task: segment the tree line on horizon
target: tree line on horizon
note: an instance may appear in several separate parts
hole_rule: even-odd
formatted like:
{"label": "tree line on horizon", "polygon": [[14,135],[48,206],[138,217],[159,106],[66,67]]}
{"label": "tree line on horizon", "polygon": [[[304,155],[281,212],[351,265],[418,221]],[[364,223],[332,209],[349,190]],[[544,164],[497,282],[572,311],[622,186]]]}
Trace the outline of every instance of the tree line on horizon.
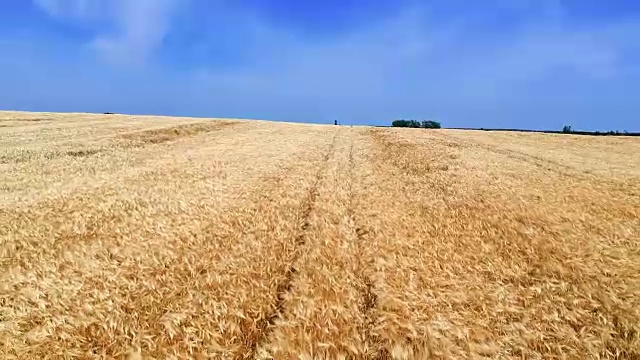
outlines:
{"label": "tree line on horizon", "polygon": [[564,125],[561,133],[567,134],[586,135],[604,135],[627,136],[639,136],[640,133],[631,133],[625,130],[621,132],[619,130],[601,131],[579,131],[575,130],[569,125]]}
{"label": "tree line on horizon", "polygon": [[410,120],[400,119],[392,121],[392,127],[420,128],[431,129],[441,129],[441,123],[436,121],[430,120],[423,120],[422,122],[415,120]]}
{"label": "tree line on horizon", "polygon": [[[591,135],[600,136],[604,135],[623,136],[640,136],[640,133],[633,133],[626,131],[576,131],[569,125],[565,125],[561,131],[514,129],[490,129],[480,128],[474,130],[493,131],[512,131],[531,132],[552,133],[556,133],[580,135]],[[441,123],[437,121],[429,120],[418,121],[411,119],[408,120],[404,119],[393,120],[391,127],[412,128],[437,129],[441,129]]]}

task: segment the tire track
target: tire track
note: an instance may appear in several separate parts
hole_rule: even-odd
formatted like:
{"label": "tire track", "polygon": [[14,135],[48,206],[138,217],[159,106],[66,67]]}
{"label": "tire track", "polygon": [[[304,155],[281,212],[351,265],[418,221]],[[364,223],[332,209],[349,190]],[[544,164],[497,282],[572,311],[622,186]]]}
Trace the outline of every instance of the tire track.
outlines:
{"label": "tire track", "polygon": [[299,232],[295,239],[296,249],[290,266],[285,273],[285,279],[278,285],[276,301],[273,311],[260,326],[262,335],[250,344],[251,352],[250,358],[255,359],[259,345],[267,340],[273,330],[276,320],[281,317],[284,311],[284,302],[287,295],[291,290],[293,285],[295,276],[298,272],[296,265],[302,254],[307,241],[307,232],[310,225],[310,219],[316,203],[319,192],[319,186],[327,171],[329,160],[334,153],[337,137],[340,130],[336,130],[334,134],[330,145],[324,155],[316,173],[314,180],[308,191],[299,215]]}
{"label": "tire track", "polygon": [[356,180],[355,169],[357,165],[354,158],[354,147],[353,130],[351,130],[350,137],[350,144],[348,156],[348,194],[347,215],[352,226],[353,238],[356,243],[357,265],[356,275],[358,279],[358,285],[361,297],[360,310],[364,319],[362,334],[365,342],[369,347],[365,358],[378,359],[383,352],[377,344],[375,337],[372,333],[372,329],[375,323],[375,319],[372,313],[377,306],[378,302],[378,298],[375,292],[375,286],[367,270],[371,268],[370,257],[366,252],[367,235],[370,232],[364,228],[359,224],[355,213],[357,206],[356,192],[354,188],[354,183]]}
{"label": "tire track", "polygon": [[[363,277],[365,306],[367,326],[366,338],[373,346],[365,359],[378,360],[407,359],[425,359],[431,357],[429,330],[425,324],[429,321],[419,310],[424,300],[407,289],[414,287],[411,279],[420,272],[423,263],[416,261],[417,240],[396,233],[395,229],[419,217],[410,212],[402,211],[399,217],[397,209],[416,202],[411,187],[422,187],[428,182],[429,193],[446,194],[451,183],[456,181],[451,176],[450,165],[454,158],[450,156],[453,150],[446,147],[443,152],[422,151],[414,142],[400,140],[391,133],[375,129],[367,132],[371,146],[368,164],[373,171],[366,180],[369,187],[363,194],[363,203],[367,205],[357,217],[361,222],[370,226],[370,231],[359,228],[358,235],[363,255],[371,246],[376,248],[368,255],[370,263],[366,265],[372,276]],[[434,182],[434,178],[446,174],[448,182]],[[387,240],[399,236],[407,237],[396,244]]]}

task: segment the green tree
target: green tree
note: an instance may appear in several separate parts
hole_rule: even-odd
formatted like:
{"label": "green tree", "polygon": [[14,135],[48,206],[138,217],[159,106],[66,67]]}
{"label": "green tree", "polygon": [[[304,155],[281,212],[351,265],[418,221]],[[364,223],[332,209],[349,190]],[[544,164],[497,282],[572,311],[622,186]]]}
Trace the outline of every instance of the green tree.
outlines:
{"label": "green tree", "polygon": [[429,120],[424,120],[422,123],[422,127],[426,129],[440,129],[441,127],[441,126],[440,122]]}
{"label": "green tree", "polygon": [[409,120],[409,127],[414,128],[420,128],[421,126],[420,122],[415,120]]}
{"label": "green tree", "polygon": [[408,127],[407,121],[405,120],[394,120],[392,123],[392,127]]}
{"label": "green tree", "polygon": [[392,122],[392,126],[395,127],[405,127],[416,128],[420,128],[421,126],[420,122],[419,122],[415,120],[409,120],[399,119],[401,120],[396,120]]}

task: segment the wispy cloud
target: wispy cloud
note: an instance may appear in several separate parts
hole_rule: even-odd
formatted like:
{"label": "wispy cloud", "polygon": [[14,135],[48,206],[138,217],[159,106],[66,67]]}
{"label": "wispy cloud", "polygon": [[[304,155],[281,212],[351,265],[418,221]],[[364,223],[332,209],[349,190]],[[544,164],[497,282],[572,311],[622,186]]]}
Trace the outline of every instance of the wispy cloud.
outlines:
{"label": "wispy cloud", "polygon": [[90,8],[95,4],[95,0],[34,0],[35,4],[40,7],[51,16],[69,18],[81,18],[87,16],[90,12]]}
{"label": "wispy cloud", "polygon": [[171,18],[178,4],[178,0],[34,0],[36,4],[53,17],[68,20],[89,22],[99,20],[109,23],[111,31],[99,34],[90,45],[95,49],[102,59],[114,64],[133,63],[142,63],[156,50],[160,47],[170,28]]}
{"label": "wispy cloud", "polygon": [[[541,19],[522,24],[507,37],[485,41],[473,38],[474,29],[464,17],[445,24],[439,21],[427,6],[413,6],[396,17],[329,42],[309,43],[262,24],[254,34],[240,41],[270,51],[260,51],[259,61],[234,70],[204,67],[196,72],[193,79],[194,99],[206,95],[213,106],[234,107],[235,99],[250,99],[256,114],[272,114],[277,117],[278,109],[286,103],[292,119],[313,116],[314,120],[329,121],[333,115],[364,121],[401,116],[420,118],[432,116],[463,125],[471,113],[503,125],[508,121],[505,115],[515,103],[522,107],[524,97],[537,102],[564,81],[570,83],[575,79],[583,81],[606,81],[619,73],[622,48],[614,45],[612,25],[575,29],[563,26],[560,10],[550,11]],[[241,112],[244,102],[239,101],[234,111]],[[547,84],[552,89],[540,90],[539,83]],[[251,36],[259,36],[260,42],[251,41]],[[547,121],[561,121],[549,116]]]}
{"label": "wispy cloud", "polygon": [[104,111],[238,117],[329,122],[336,118],[352,123],[386,123],[395,117],[440,119],[448,126],[560,128],[566,124],[587,129],[599,126],[605,118],[610,128],[636,130],[638,105],[634,96],[640,89],[640,46],[636,40],[640,34],[640,13],[613,19],[604,17],[593,21],[577,21],[565,0],[488,0],[481,4],[465,0],[404,1],[402,9],[365,24],[318,38],[276,21],[247,7],[223,1],[192,0],[192,5],[183,13],[184,0],[36,0],[51,16],[62,21],[96,23],[89,46],[110,63],[144,62],[145,66],[110,66],[87,59],[76,39],[63,43],[19,41],[7,36],[3,47],[13,57],[1,59],[0,75],[10,82],[10,93],[0,95],[0,105],[26,109]]}
{"label": "wispy cloud", "polygon": [[116,25],[118,29],[116,35],[99,37],[95,42],[96,49],[112,62],[135,61],[139,62],[144,60],[149,53],[157,49],[161,44],[169,29],[172,12],[175,10],[176,0],[121,0],[115,19]]}

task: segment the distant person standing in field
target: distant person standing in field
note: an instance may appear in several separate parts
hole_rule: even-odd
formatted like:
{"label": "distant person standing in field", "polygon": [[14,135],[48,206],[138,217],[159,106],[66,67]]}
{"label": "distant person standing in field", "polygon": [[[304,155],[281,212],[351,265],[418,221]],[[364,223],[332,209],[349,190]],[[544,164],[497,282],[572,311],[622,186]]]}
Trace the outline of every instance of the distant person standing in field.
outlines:
{"label": "distant person standing in field", "polygon": [[338,121],[336,120],[334,120],[334,125],[338,125]]}

